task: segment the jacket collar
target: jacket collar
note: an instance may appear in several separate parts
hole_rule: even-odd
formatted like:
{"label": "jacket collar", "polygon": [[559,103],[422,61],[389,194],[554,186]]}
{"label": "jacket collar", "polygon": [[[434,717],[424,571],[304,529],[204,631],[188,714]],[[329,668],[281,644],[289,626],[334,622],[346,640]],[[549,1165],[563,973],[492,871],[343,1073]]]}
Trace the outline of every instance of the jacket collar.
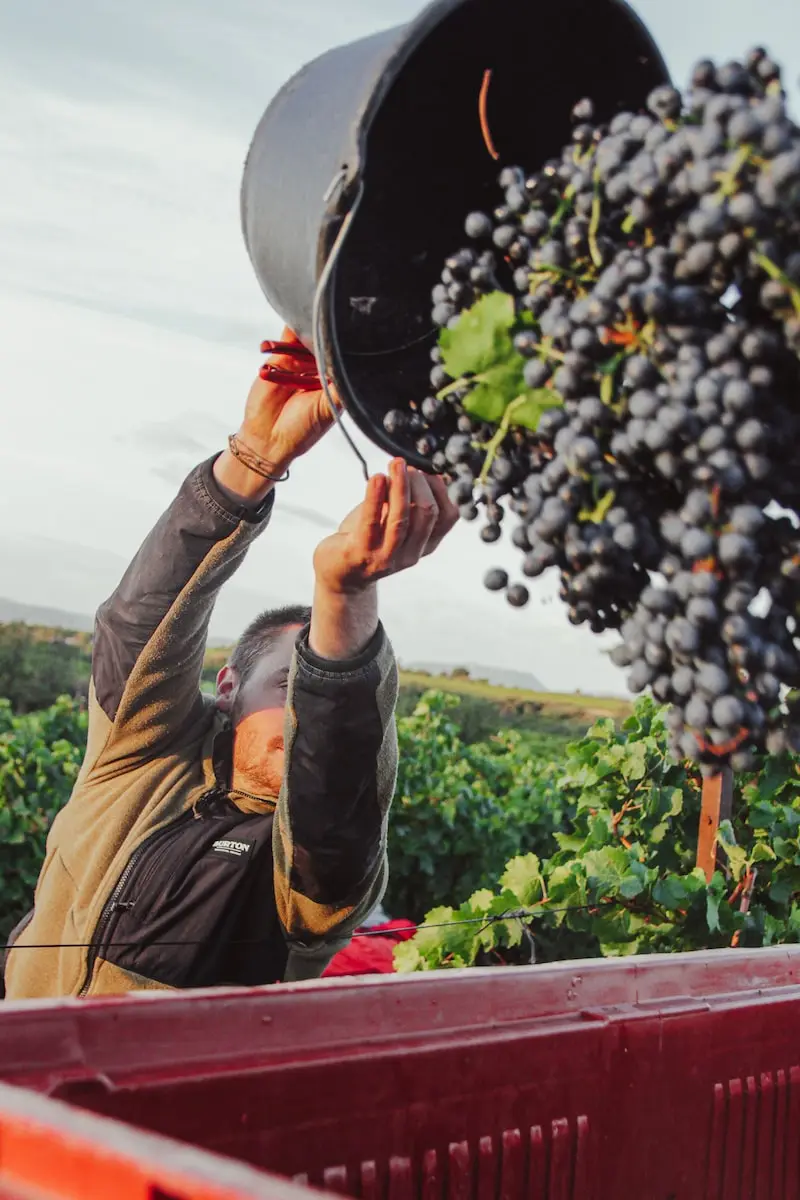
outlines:
{"label": "jacket collar", "polygon": [[274,810],[277,802],[274,796],[260,796],[249,793],[231,792],[231,780],[233,745],[233,730],[230,718],[215,708],[211,725],[204,740],[202,751],[204,784],[207,790],[212,790],[227,797],[242,811],[256,813]]}

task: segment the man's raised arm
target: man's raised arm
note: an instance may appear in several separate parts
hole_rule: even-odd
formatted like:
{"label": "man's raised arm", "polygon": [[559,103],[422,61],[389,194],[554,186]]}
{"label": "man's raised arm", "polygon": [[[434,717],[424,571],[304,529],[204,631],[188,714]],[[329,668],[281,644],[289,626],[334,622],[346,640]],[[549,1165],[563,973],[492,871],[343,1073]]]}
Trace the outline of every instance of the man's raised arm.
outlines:
{"label": "man's raised arm", "polygon": [[[323,393],[259,380],[252,387],[234,448],[197,467],[184,482],[175,500],[143,543],[117,589],[97,612],[93,650],[91,714],[87,767],[101,754],[106,765],[155,753],[190,726],[201,708],[200,684],[208,626],[219,590],[243,560],[250,544],[267,523],[272,509],[274,483],[297,457],[312,447],[330,426],[331,418]],[[284,341],[294,340],[287,330]]]}
{"label": "man's raised arm", "polygon": [[441,479],[430,479],[396,459],[387,478],[378,474],[369,481],[365,500],[317,550],[314,562],[316,581],[310,628],[299,640],[289,683],[286,741],[286,771],[273,829],[276,902],[290,948],[287,980],[315,977],[380,899],[386,884],[386,826],[396,778],[397,744],[394,717],[398,681],[394,655],[378,618],[376,581],[410,567],[434,550],[458,519]]}

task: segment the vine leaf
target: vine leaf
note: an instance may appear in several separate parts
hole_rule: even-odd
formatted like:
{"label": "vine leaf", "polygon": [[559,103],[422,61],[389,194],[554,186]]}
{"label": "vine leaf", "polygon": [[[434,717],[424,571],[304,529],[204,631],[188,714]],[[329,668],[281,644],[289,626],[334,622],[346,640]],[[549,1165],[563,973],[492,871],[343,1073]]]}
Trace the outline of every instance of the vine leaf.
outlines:
{"label": "vine leaf", "polygon": [[587,852],[583,857],[583,864],[589,884],[595,888],[599,897],[619,890],[631,867],[631,861],[626,851],[620,848],[606,847],[600,850]]}
{"label": "vine leaf", "polygon": [[514,352],[511,331],[516,321],[515,304],[512,296],[502,292],[494,292],[482,297],[469,309],[463,312],[455,326],[441,331],[440,340],[443,367],[456,380],[467,374],[479,374],[502,363],[506,364]]}
{"label": "vine leaf", "polygon": [[515,406],[511,423],[512,425],[526,428],[534,432],[538,430],[539,423],[544,412],[554,408],[562,408],[564,403],[560,394],[552,389],[543,388],[530,391],[526,391],[519,405]]}
{"label": "vine leaf", "polygon": [[706,903],[706,916],[709,932],[714,933],[720,930],[720,921],[719,914],[720,898],[709,890]]}
{"label": "vine leaf", "polygon": [[698,877],[697,872],[683,876],[670,872],[656,883],[653,889],[653,898],[657,904],[670,911],[674,911],[687,906],[698,892],[705,889],[706,885],[705,878],[702,874]]}
{"label": "vine leaf", "polygon": [[509,361],[503,362],[484,370],[478,375],[476,384],[464,399],[463,407],[471,415],[481,420],[494,424],[500,424],[507,409],[520,395],[524,389],[524,359],[516,353],[512,353]]}
{"label": "vine leaf", "polygon": [[393,959],[395,971],[400,974],[411,973],[426,969],[426,962],[413,941],[405,941],[397,944],[393,952]]}
{"label": "vine leaf", "polygon": [[507,865],[505,872],[500,880],[501,886],[514,894],[519,904],[524,907],[530,906],[541,899],[544,893],[544,885],[541,870],[540,858],[532,852],[528,854],[514,858]]}
{"label": "vine leaf", "polygon": [[717,836],[718,843],[722,846],[728,859],[733,877],[738,882],[747,867],[747,851],[736,843],[735,835],[730,821],[725,821],[720,824]]}

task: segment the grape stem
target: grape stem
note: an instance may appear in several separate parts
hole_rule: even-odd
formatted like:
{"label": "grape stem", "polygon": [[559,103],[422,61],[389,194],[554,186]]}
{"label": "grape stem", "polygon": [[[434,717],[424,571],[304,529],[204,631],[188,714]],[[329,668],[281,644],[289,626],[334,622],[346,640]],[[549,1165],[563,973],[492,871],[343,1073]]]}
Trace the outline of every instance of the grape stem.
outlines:
{"label": "grape stem", "polygon": [[575,194],[575,188],[570,184],[565,190],[560,205],[550,222],[550,232],[555,231],[563,222],[568,212],[570,211]]}
{"label": "grape stem", "polygon": [[739,150],[729,171],[719,175],[720,189],[715,198],[720,203],[736,193],[739,174],[750,159],[753,151],[752,145],[745,144]]}
{"label": "grape stem", "polygon": [[528,398],[524,394],[509,403],[505,410],[501,421],[496,433],[486,445],[486,457],[478,480],[478,484],[485,484],[490,470],[498,451],[510,430],[514,412],[522,406]]}
{"label": "grape stem", "polygon": [[789,292],[795,312],[800,316],[800,290],[779,267],[766,256],[761,254],[756,254],[753,259],[772,279],[781,283]]}
{"label": "grape stem", "polygon": [[600,269],[603,265],[603,260],[597,240],[600,224],[602,210],[601,193],[601,177],[599,172],[596,168],[593,175],[594,187],[594,194],[588,238],[591,257],[596,268]]}

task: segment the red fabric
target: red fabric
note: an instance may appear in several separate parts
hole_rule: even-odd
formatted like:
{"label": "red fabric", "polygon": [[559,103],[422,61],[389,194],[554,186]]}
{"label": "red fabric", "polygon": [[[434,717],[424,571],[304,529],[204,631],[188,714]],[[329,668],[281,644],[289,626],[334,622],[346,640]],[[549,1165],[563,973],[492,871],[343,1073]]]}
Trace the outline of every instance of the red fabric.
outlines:
{"label": "red fabric", "polygon": [[336,954],[324,972],[322,977],[330,977],[393,973],[393,950],[397,944],[412,937],[415,931],[409,921],[397,919],[373,928],[379,932],[357,930],[356,933],[369,932],[370,936],[355,936],[348,946]]}

